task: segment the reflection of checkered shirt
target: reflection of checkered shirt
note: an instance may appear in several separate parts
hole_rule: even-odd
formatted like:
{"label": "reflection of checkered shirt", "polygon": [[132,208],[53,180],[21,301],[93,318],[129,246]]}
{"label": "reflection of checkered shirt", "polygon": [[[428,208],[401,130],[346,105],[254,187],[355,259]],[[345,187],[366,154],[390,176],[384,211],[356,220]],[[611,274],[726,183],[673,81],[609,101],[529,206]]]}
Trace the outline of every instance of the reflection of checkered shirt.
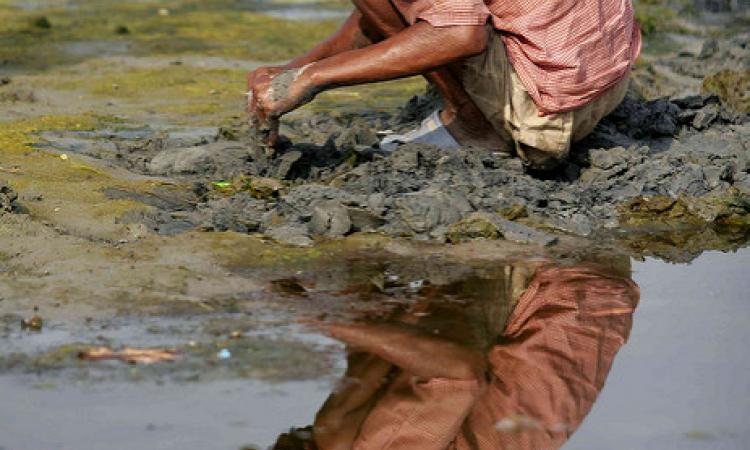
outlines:
{"label": "reflection of checkered shirt", "polygon": [[483,25],[491,16],[494,27],[500,31],[510,59],[522,82],[541,111],[548,113],[567,111],[586,104],[620,80],[630,68],[640,52],[641,35],[634,17],[630,0],[392,0],[395,5],[410,24],[422,19],[435,26],[468,25]]}
{"label": "reflection of checkered shirt", "polygon": [[[587,415],[604,384],[616,354],[628,337],[632,326],[632,315],[639,300],[639,289],[632,281],[593,267],[541,268],[518,300],[499,341],[488,352],[489,378],[480,380],[436,378],[421,379],[401,371],[379,395],[361,426],[352,450],[551,450],[560,448]],[[433,356],[440,361],[440,353]]]}

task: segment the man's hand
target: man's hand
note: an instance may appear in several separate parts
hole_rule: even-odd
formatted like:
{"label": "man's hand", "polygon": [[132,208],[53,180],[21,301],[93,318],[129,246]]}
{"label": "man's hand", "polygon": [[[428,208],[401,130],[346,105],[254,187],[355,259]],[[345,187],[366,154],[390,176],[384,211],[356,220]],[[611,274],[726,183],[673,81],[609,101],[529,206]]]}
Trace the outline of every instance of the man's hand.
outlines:
{"label": "man's hand", "polygon": [[269,67],[257,69],[248,75],[248,101],[247,110],[250,116],[250,123],[262,132],[268,132],[268,145],[274,145],[278,137],[279,118],[284,114],[301,106],[311,101],[318,91],[308,75],[309,64],[300,68]]}

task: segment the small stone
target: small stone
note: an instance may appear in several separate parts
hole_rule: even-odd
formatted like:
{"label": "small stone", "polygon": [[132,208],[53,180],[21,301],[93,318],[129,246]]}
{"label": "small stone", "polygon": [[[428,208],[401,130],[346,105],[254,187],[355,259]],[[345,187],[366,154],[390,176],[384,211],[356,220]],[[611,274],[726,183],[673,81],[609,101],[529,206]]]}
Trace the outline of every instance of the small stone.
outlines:
{"label": "small stone", "polygon": [[15,202],[18,198],[18,194],[6,183],[0,180],[0,214],[13,212],[16,208]]}
{"label": "small stone", "polygon": [[313,243],[312,239],[308,236],[307,226],[301,225],[282,225],[269,228],[266,232],[267,235],[278,242],[299,247],[307,247],[312,245]]}
{"label": "small stone", "polygon": [[329,237],[341,237],[349,233],[352,227],[352,223],[347,208],[334,199],[329,201],[322,201],[314,203],[312,215],[309,227],[311,233],[315,235],[325,235]]}
{"label": "small stone", "polygon": [[719,109],[718,105],[708,105],[702,109],[698,112],[693,120],[692,124],[694,128],[698,130],[702,130],[708,127],[713,122],[714,122],[719,115]]}
{"label": "small stone", "polygon": [[467,240],[478,239],[487,239],[491,240],[503,238],[510,241],[527,244],[535,244],[545,246],[551,245],[557,242],[557,238],[551,235],[524,225],[504,219],[496,214],[478,212],[472,214],[450,227],[446,237],[450,243],[459,243]]}
{"label": "small stone", "polygon": [[592,166],[604,170],[608,170],[620,165],[626,164],[627,150],[622,147],[614,147],[616,148],[609,149],[593,150],[590,154],[590,162]]}
{"label": "small stone", "polygon": [[351,221],[351,230],[355,232],[369,232],[374,231],[385,224],[386,221],[378,215],[374,214],[368,210],[357,208],[348,208],[348,215]]}
{"label": "small stone", "polygon": [[280,191],[284,188],[284,184],[280,181],[274,178],[254,177],[249,181],[249,191],[252,197],[259,199],[270,199],[268,198],[278,197]]}
{"label": "small stone", "polygon": [[712,38],[708,38],[703,44],[700,52],[697,59],[707,59],[716,54],[719,49],[719,45],[717,40]]}

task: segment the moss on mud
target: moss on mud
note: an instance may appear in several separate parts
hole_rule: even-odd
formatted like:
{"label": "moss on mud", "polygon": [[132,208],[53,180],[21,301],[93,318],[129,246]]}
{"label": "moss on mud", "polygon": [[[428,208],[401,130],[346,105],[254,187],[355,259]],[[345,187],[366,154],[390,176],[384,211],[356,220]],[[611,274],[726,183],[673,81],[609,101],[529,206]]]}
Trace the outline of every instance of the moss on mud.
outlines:
{"label": "moss on mud", "polygon": [[743,70],[723,70],[708,76],[703,81],[702,88],[703,94],[716,94],[721,98],[722,102],[732,109],[738,112],[750,113],[750,68]]}
{"label": "moss on mud", "polygon": [[83,232],[88,231],[99,237],[112,237],[111,233],[124,227],[115,223],[117,218],[129,210],[146,210],[150,207],[141,203],[125,199],[109,199],[102,191],[108,187],[118,186],[135,190],[149,189],[149,183],[114,179],[107,171],[69,155],[59,155],[35,149],[34,144],[38,141],[37,132],[63,129],[82,130],[96,127],[97,118],[90,115],[76,116],[42,116],[32,120],[4,123],[0,133],[0,147],[3,151],[2,160],[4,165],[15,168],[17,172],[7,177],[9,184],[20,193],[36,193],[42,195],[42,201],[23,201],[22,205],[35,217],[71,226],[75,230]]}
{"label": "moss on mud", "polygon": [[[45,68],[97,56],[97,47],[137,55],[150,54],[170,55],[199,52],[203,54],[228,56],[263,61],[277,61],[290,58],[330,34],[338,25],[338,21],[304,22],[279,19],[248,10],[237,2],[227,1],[206,2],[184,0],[169,2],[152,1],[136,2],[103,2],[79,1],[60,6],[43,7],[30,10],[17,6],[17,2],[3,2],[0,6],[0,60],[9,65],[28,68]],[[97,42],[105,47],[71,45],[66,43]],[[47,27],[37,26],[43,20],[47,22]],[[123,26],[129,33],[122,33]]]}
{"label": "moss on mud", "polygon": [[719,226],[739,228],[750,228],[750,197],[733,189],[723,193],[696,198],[687,197],[675,198],[657,196],[636,198],[620,206],[620,221],[622,225],[629,227],[662,227],[666,226],[677,230],[692,227]]}

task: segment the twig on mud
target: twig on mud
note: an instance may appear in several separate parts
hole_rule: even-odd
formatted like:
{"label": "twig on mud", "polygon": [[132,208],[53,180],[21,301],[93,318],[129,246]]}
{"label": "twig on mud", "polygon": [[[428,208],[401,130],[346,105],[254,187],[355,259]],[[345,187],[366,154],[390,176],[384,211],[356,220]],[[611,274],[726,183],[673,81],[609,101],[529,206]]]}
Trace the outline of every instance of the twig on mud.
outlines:
{"label": "twig on mud", "polygon": [[176,350],[172,349],[139,349],[126,347],[119,351],[116,351],[106,347],[95,347],[88,350],[80,352],[78,355],[79,359],[88,360],[118,360],[133,364],[139,363],[146,364],[168,361],[175,361],[183,356]]}
{"label": "twig on mud", "polygon": [[21,174],[22,172],[20,169],[16,168],[7,168],[0,166],[0,172],[12,174]]}

